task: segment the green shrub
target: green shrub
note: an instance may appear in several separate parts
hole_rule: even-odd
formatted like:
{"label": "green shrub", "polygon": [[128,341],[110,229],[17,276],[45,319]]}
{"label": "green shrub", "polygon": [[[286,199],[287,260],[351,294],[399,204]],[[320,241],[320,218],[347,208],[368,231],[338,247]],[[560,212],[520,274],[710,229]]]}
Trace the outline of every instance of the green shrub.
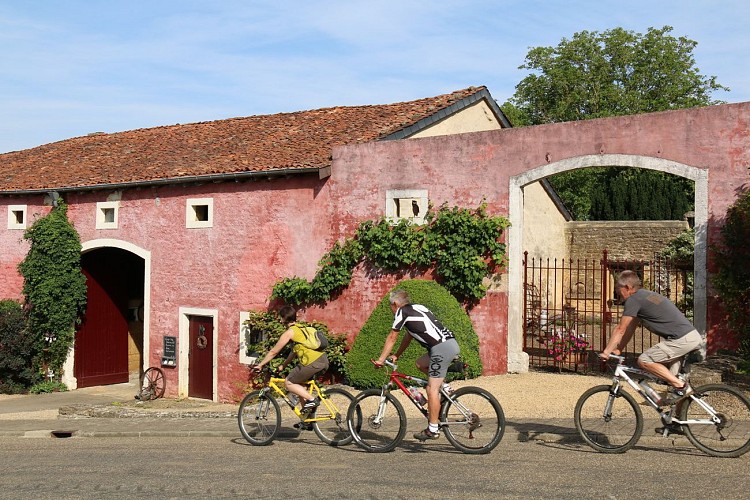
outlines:
{"label": "green shrub", "polygon": [[27,327],[27,323],[22,306],[19,302],[12,300],[1,300],[0,305],[0,393],[11,393],[24,392],[35,383],[41,379],[39,372],[34,367],[34,361],[38,354],[35,339]]}
{"label": "green shrub", "polygon": [[59,392],[66,392],[67,388],[64,384],[58,381],[50,380],[45,380],[47,381],[40,382],[34,385],[30,388],[29,392],[33,394],[37,394]]}
{"label": "green shrub", "polygon": [[750,192],[745,192],[728,210],[725,222],[721,229],[721,239],[719,244],[714,250],[718,272],[713,276],[712,281],[727,312],[729,328],[736,333],[739,344],[739,354],[746,360],[750,360],[750,265],[750,244]]}
{"label": "green shrub", "polygon": [[[398,284],[394,289],[400,288],[408,292],[413,303],[419,303],[429,308],[442,323],[454,333],[461,349],[461,359],[468,365],[466,373],[461,376],[467,378],[474,378],[482,374],[482,365],[479,356],[479,342],[468,315],[449,291],[434,281],[422,280],[407,280]],[[376,307],[358,334],[352,347],[347,356],[347,369],[350,384],[361,389],[380,386],[383,382],[385,375],[383,371],[376,369],[370,360],[378,358],[382,350],[386,336],[390,333],[394,317],[389,305],[390,291]],[[415,367],[415,360],[427,351],[413,340],[409,347],[398,360],[399,371],[424,378],[424,374]],[[396,350],[406,332],[402,331],[393,350]],[[456,374],[449,373],[449,377],[456,377]]]}

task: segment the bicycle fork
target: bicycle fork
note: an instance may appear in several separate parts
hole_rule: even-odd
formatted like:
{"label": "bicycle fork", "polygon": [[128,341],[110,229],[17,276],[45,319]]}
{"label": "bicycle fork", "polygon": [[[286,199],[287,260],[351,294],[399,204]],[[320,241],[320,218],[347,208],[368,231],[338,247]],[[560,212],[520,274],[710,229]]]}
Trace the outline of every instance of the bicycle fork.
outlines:
{"label": "bicycle fork", "polygon": [[270,409],[271,405],[267,391],[263,390],[259,396],[259,403],[256,408],[255,420],[266,420]]}

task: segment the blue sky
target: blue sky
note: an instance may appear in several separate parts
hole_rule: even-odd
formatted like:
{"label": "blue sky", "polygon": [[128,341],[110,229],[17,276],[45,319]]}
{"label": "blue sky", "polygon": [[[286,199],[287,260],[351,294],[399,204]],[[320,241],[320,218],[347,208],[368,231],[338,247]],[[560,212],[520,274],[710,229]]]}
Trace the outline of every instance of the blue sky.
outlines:
{"label": "blue sky", "polygon": [[409,0],[284,1],[223,0],[219,1],[169,0],[0,0],[0,153],[24,149],[93,132],[115,132],[139,128],[335,106],[390,103],[437,95],[471,86],[485,85],[500,103],[508,99],[527,71],[518,69],[530,47],[552,46],[580,31],[602,31],[619,27],[645,34],[649,27],[673,26],[672,36],[684,36],[699,43],[694,52],[697,67],[705,76],[714,76],[732,91],[715,93],[713,97],[730,102],[750,101],[750,3],[746,0],[652,0],[648,1],[568,0],[425,1]]}

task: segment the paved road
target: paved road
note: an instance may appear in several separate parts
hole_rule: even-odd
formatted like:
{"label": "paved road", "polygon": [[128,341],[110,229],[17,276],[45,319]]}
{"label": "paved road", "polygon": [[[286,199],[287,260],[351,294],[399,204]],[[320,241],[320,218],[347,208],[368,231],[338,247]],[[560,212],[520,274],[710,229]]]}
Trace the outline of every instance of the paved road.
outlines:
{"label": "paved road", "polygon": [[[747,498],[746,486],[750,481],[750,459],[714,459],[689,448],[639,446],[623,455],[601,455],[580,444],[504,441],[489,456],[460,455],[444,440],[422,444],[407,442],[390,454],[369,454],[352,445],[338,449],[323,445],[311,433],[302,438],[279,440],[266,447],[254,447],[238,438],[161,438],[47,439],[7,438],[0,441],[0,498],[66,499],[71,498],[375,498],[605,498],[628,499],[661,498]],[[671,473],[664,473],[667,462]]]}

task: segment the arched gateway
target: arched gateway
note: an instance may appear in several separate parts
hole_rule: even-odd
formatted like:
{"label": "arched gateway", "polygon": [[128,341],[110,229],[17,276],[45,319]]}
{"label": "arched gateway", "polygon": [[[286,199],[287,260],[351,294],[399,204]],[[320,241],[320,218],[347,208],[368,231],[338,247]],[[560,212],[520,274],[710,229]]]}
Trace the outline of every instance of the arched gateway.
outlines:
{"label": "arched gateway", "polygon": [[[508,231],[509,283],[509,290],[523,290],[523,276],[522,272],[524,192],[524,186],[562,172],[591,167],[622,167],[641,168],[659,171],[689,179],[695,182],[695,227],[694,280],[694,322],[697,329],[704,333],[706,329],[706,310],[707,306],[706,285],[707,274],[706,263],[706,252],[708,209],[708,170],[702,169],[660,158],[635,155],[613,154],[601,154],[572,157],[550,163],[509,178],[509,217],[511,225]],[[521,332],[521,335],[508,335],[508,371],[526,371],[528,367],[528,356],[523,351],[522,327],[523,309],[523,296],[519,293],[509,294],[508,332]]]}

